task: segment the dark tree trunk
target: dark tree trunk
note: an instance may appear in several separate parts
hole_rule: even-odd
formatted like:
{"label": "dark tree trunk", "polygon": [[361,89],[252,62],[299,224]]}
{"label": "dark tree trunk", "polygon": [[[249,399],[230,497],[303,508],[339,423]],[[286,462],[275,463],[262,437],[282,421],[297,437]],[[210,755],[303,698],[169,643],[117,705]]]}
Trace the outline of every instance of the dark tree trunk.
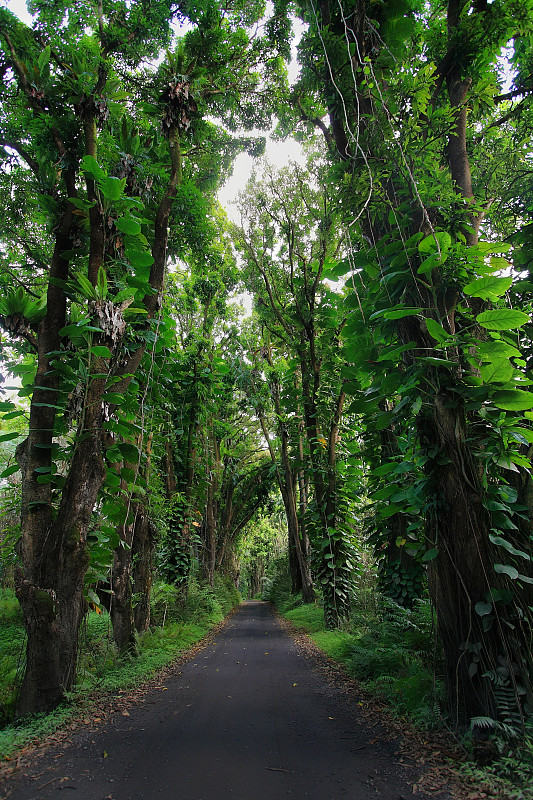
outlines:
{"label": "dark tree trunk", "polygon": [[[21,547],[24,567],[17,572],[17,595],[20,601],[27,635],[26,667],[16,709],[18,716],[53,709],[72,686],[75,676],[78,651],[78,631],[87,607],[83,593],[83,580],[89,559],[87,548],[87,532],[97,494],[105,475],[105,470],[94,439],[86,439],[80,443],[65,486],[57,519],[41,532],[33,530],[31,508],[26,512],[30,518],[23,526]],[[24,470],[32,470],[31,459],[26,459]]]}
{"label": "dark tree trunk", "polygon": [[217,495],[219,487],[219,477],[221,468],[220,453],[220,443],[212,434],[213,452],[213,463],[209,471],[206,504],[203,529],[202,546],[202,577],[213,587],[214,581],[217,547],[217,536],[218,502]]}
{"label": "dark tree trunk", "polygon": [[301,592],[303,588],[302,581],[302,576],[293,536],[289,534],[288,539],[289,568],[291,580],[291,594],[297,594]]}
{"label": "dark tree trunk", "polygon": [[150,597],[153,578],[153,557],[155,542],[154,530],[147,511],[143,505],[139,503],[136,510],[132,548],[133,564],[133,592],[135,597],[134,614],[135,629],[140,633],[147,631],[150,625]]}
{"label": "dark tree trunk", "polygon": [[[17,590],[27,634],[26,668],[15,711],[19,716],[52,709],[72,687],[76,669],[79,627],[87,608],[83,593],[85,573],[89,562],[87,538],[90,521],[106,471],[102,455],[102,401],[109,364],[107,359],[98,357],[93,362],[94,376],[89,378],[79,430],[79,437],[62,490],[58,513],[54,520],[51,483],[39,483],[40,474],[51,467],[59,378],[51,363],[49,354],[61,350],[59,331],[65,325],[66,299],[61,283],[68,279],[68,261],[62,254],[71,249],[73,207],[68,199],[56,233],[56,242],[50,268],[46,315],[39,327],[38,346],[38,364],[30,412],[29,435],[17,455],[22,470],[22,502],[20,551],[22,566],[17,573]],[[169,182],[156,213],[150,284],[156,291],[144,299],[149,318],[155,312],[164,274],[168,233],[168,218],[178,180],[176,165],[176,129],[170,129],[172,167]],[[117,392],[126,390],[145,350],[140,346],[129,359],[125,358],[117,374],[121,379],[114,387]],[[89,274],[94,278],[93,266],[101,258],[101,249],[96,236],[91,238]],[[76,197],[75,177],[68,168],[64,173],[68,197]]]}
{"label": "dark tree trunk", "polygon": [[135,630],[133,611],[131,574],[132,568],[132,543],[134,524],[121,527],[120,531],[121,541],[119,545],[115,550],[112,570],[111,587],[112,591],[110,609],[114,640],[120,653],[136,653]]}
{"label": "dark tree trunk", "polygon": [[331,422],[325,463],[319,448],[319,442],[322,438],[320,430],[316,399],[320,385],[320,368],[314,352],[314,329],[308,330],[309,352],[301,349],[300,356],[305,424],[311,463],[312,481],[314,489],[318,515],[318,524],[317,536],[322,543],[320,574],[323,578],[322,582],[325,622],[328,629],[336,628],[349,614],[350,602],[349,592],[350,576],[346,564],[348,560],[347,546],[340,526],[341,518],[337,481],[336,458],[336,448],[338,437],[338,430],[345,394],[341,391],[337,399]]}
{"label": "dark tree trunk", "polygon": [[[281,431],[281,450],[282,472],[277,468],[277,478],[284,505],[287,520],[289,543],[289,558],[292,549],[300,574],[300,580],[296,580],[296,584],[301,583],[302,598],[305,603],[314,602],[315,596],[308,555],[303,552],[299,531],[295,485],[292,474],[288,450],[287,432]],[[271,443],[263,412],[259,412],[259,417],[263,433],[267,442],[272,462],[276,464],[276,457]],[[278,416],[281,410],[279,399],[275,394],[275,402]]]}
{"label": "dark tree trunk", "polygon": [[485,673],[495,671],[505,663],[509,663],[509,654],[500,622],[496,621],[488,630],[484,630],[484,619],[475,610],[476,603],[486,600],[491,587],[498,583],[493,566],[496,555],[489,540],[490,520],[481,502],[482,491],[468,446],[464,416],[452,397],[441,394],[435,398],[433,418],[423,432],[428,445],[437,445],[438,453],[431,470],[438,502],[437,514],[430,529],[435,540],[429,543],[438,549],[438,557],[432,562],[428,576],[430,592],[436,608],[439,632],[444,647],[448,707],[454,711],[457,724],[466,724],[471,717],[481,715],[497,716],[495,693],[496,684],[482,677]]}

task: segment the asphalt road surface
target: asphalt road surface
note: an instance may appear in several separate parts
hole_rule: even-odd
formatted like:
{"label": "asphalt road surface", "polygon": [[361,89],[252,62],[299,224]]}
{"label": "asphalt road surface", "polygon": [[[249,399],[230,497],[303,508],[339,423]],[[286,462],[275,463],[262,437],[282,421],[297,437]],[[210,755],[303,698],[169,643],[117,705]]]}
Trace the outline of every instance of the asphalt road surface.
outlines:
{"label": "asphalt road surface", "polygon": [[313,666],[313,659],[300,654],[292,638],[282,631],[267,603],[245,602],[213,640],[174,672],[166,675],[163,683],[103,722],[72,734],[69,742],[50,750],[0,787],[0,797],[15,800],[73,798],[88,800],[279,800],[405,800],[414,796],[394,754],[394,747],[358,718],[357,703],[335,691]]}

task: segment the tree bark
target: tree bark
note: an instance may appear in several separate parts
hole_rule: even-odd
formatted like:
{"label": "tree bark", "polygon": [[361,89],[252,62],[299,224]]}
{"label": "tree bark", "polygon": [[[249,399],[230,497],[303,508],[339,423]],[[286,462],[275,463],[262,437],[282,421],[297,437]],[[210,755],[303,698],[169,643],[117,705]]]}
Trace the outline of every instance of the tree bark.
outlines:
{"label": "tree bark", "polygon": [[155,533],[146,508],[139,502],[136,507],[132,550],[133,560],[133,592],[135,597],[134,614],[135,629],[141,634],[149,629],[151,619],[150,604],[150,597],[153,578],[153,557],[155,542]]}

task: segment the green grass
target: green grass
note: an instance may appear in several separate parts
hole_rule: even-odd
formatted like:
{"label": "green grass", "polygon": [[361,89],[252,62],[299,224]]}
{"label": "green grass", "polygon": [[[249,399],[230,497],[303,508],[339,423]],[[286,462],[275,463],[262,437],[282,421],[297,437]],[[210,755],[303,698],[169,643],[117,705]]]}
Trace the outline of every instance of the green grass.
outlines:
{"label": "green grass", "polygon": [[313,633],[325,630],[324,625],[324,616],[322,608],[315,604],[299,605],[298,607],[286,612],[282,612],[287,619],[293,624],[295,628],[303,630],[307,633]]}
{"label": "green grass", "polygon": [[[15,691],[21,676],[25,641],[19,606],[12,592],[0,589],[0,727],[0,759],[7,759],[32,739],[43,739],[77,716],[97,698],[140,685],[200,640],[238,604],[241,598],[230,583],[217,578],[214,589],[192,582],[186,604],[180,604],[174,587],[159,585],[154,590],[156,617],[161,613],[165,619],[165,627],[155,627],[138,638],[138,656],[119,656],[114,645],[109,615],[89,612],[82,629],[80,640],[80,656],[77,682],[64,703],[50,714],[41,714],[19,722],[11,722]],[[163,605],[157,608],[158,599],[164,598]]]}

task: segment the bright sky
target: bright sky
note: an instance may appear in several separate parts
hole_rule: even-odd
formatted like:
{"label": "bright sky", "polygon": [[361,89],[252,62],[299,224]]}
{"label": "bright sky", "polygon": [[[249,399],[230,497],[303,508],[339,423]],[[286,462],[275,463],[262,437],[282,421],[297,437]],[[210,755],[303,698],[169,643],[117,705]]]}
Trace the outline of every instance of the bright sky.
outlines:
{"label": "bright sky", "polygon": [[[234,204],[239,192],[243,190],[248,179],[253,169],[260,170],[260,160],[252,158],[246,154],[240,154],[235,161],[233,174],[220,191],[218,196],[228,215],[232,221],[239,222],[238,215]],[[295,161],[300,164],[305,164],[305,158],[301,146],[293,140],[278,143],[268,137],[265,156],[267,160],[278,169],[285,166],[291,161]],[[27,12],[25,0],[0,0],[0,2],[26,23],[31,23],[31,17]],[[301,34],[296,23],[297,39],[292,46],[293,61],[289,68],[289,78],[292,83],[296,80],[298,70],[295,60],[296,44]],[[264,135],[264,132],[257,131],[257,136]]]}

